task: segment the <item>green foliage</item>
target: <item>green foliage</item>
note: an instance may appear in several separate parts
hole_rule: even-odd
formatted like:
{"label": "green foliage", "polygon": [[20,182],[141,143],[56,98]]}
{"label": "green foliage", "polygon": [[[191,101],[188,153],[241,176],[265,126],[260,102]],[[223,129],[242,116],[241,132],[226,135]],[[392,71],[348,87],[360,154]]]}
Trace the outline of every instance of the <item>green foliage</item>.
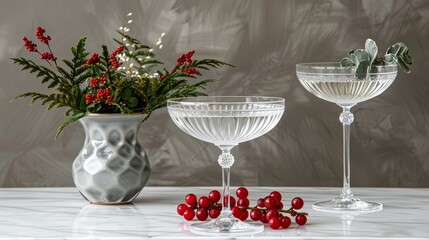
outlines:
{"label": "green foliage", "polygon": [[[194,78],[203,74],[198,70],[206,70],[215,69],[223,65],[232,66],[232,65],[213,59],[194,60],[190,63],[186,62],[182,65],[176,65],[170,73],[167,69],[160,70],[154,69],[163,63],[155,59],[155,55],[152,48],[143,44],[138,40],[118,30],[121,40],[113,39],[124,48],[121,56],[117,56],[109,51],[106,45],[102,45],[101,54],[89,57],[90,53],[85,48],[86,37],[79,38],[75,46],[70,47],[73,57],[69,60],[65,59],[61,61],[65,67],[59,66],[55,60],[45,60],[50,65],[51,69],[24,58],[12,58],[13,62],[22,66],[22,70],[27,70],[40,78],[42,84],[47,84],[47,88],[53,89],[54,93],[48,94],[33,92],[24,93],[14,98],[30,98],[30,105],[39,100],[42,105],[47,105],[47,109],[66,107],[64,114],[66,119],[58,128],[57,137],[66,126],[90,113],[118,113],[127,114],[140,113],[145,114],[145,120],[157,109],[165,107],[168,99],[177,97],[200,96],[205,95],[203,91],[207,85],[215,81],[210,79],[189,83],[187,79]],[[120,61],[120,67],[116,69],[111,59],[113,54],[113,58]],[[92,64],[87,61],[92,58],[96,59]]]}
{"label": "green foliage", "polygon": [[365,43],[365,49],[350,50],[348,57],[343,58],[340,63],[342,67],[356,67],[356,76],[359,80],[365,78],[368,73],[376,73],[377,69],[375,66],[387,65],[392,64],[398,64],[403,71],[410,74],[410,67],[412,64],[412,59],[408,53],[408,47],[404,43],[400,42],[395,44],[388,48],[384,57],[382,58],[377,56],[378,52],[378,48],[375,42],[371,39],[367,39]]}

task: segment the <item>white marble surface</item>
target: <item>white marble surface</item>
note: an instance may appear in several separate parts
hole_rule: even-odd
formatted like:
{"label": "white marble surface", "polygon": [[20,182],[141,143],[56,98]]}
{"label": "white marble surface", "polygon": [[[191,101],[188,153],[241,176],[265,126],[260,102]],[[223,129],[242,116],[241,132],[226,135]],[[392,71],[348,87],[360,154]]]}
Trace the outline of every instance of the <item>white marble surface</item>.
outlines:
{"label": "white marble surface", "polygon": [[[0,189],[0,239],[145,239],[149,238],[158,239],[201,239],[206,237],[192,234],[188,231],[190,222],[185,221],[175,213],[177,204],[183,202],[183,198],[187,193],[192,192],[198,195],[205,195],[213,188],[187,187],[146,187],[132,205],[105,206],[88,204],[80,195],[75,188],[36,188]],[[288,200],[296,196],[301,196],[306,202],[303,210],[309,212],[309,219],[307,225],[298,228],[295,223],[290,229],[274,230],[268,228],[262,233],[254,236],[240,237],[230,237],[223,235],[212,238],[217,239],[358,239],[429,239],[429,189],[367,188],[354,188],[354,193],[363,199],[382,202],[385,206],[382,212],[362,214],[354,217],[317,212],[311,209],[311,204],[318,200],[328,199],[339,192],[339,188],[306,188],[250,187],[250,199],[253,204],[258,197],[264,196],[273,190],[281,191]]]}

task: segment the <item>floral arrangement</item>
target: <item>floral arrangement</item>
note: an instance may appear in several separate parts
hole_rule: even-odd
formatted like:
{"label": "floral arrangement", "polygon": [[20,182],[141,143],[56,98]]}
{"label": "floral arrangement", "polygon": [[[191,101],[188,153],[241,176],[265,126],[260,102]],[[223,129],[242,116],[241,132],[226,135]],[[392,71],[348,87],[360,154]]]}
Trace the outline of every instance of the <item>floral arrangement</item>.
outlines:
{"label": "floral arrangement", "polygon": [[60,62],[52,50],[50,43],[52,37],[46,34],[45,29],[37,26],[35,35],[48,51],[41,51],[38,45],[23,36],[24,45],[28,51],[38,54],[47,65],[38,64],[23,57],[11,58],[15,63],[23,66],[22,70],[28,70],[36,75],[49,88],[55,89],[54,93],[46,94],[35,92],[28,92],[20,95],[15,98],[31,98],[31,104],[40,99],[42,105],[48,104],[47,109],[65,107],[65,117],[69,117],[59,126],[56,137],[60,134],[64,127],[90,113],[116,113],[129,114],[138,113],[145,114],[144,122],[154,110],[165,107],[167,99],[172,98],[207,95],[202,92],[208,84],[215,80],[210,79],[202,80],[192,84],[187,80],[202,75],[200,70],[215,69],[222,65],[231,65],[215,59],[204,59],[200,60],[192,59],[196,51],[191,50],[177,59],[177,63],[170,72],[165,67],[161,70],[155,68],[163,63],[155,58],[154,50],[163,48],[162,39],[166,33],[162,33],[157,42],[152,46],[145,45],[128,34],[130,30],[127,26],[134,21],[130,17],[133,13],[129,13],[125,18],[125,24],[116,31],[121,38],[113,40],[119,45],[115,50],[110,52],[106,45],[102,45],[101,53],[89,53],[85,47],[86,37],[81,37],[71,49],[73,56],[70,60],[64,59]]}

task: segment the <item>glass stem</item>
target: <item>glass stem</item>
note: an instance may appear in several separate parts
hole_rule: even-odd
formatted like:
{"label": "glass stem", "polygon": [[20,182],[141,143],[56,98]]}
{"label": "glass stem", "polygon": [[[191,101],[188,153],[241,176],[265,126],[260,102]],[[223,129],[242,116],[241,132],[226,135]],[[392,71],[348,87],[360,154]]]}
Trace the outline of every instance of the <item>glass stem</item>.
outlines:
{"label": "glass stem", "polygon": [[222,154],[219,156],[218,161],[220,165],[222,168],[222,186],[223,188],[222,193],[221,200],[223,199],[222,209],[222,213],[221,213],[223,217],[231,217],[230,200],[230,168],[233,164],[234,162],[234,158],[230,151],[234,146],[218,146],[222,149]]}
{"label": "glass stem", "polygon": [[343,110],[339,117],[340,121],[343,125],[343,189],[340,197],[343,199],[349,199],[353,198],[353,194],[350,187],[350,126],[354,119],[354,117],[350,110],[352,106],[342,106]]}

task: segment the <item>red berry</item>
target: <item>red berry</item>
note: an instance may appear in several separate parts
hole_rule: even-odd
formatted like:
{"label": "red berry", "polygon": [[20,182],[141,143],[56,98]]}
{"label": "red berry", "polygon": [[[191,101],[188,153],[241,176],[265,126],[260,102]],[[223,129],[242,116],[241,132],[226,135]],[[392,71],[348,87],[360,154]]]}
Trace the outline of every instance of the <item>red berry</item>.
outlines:
{"label": "red berry", "polygon": [[221,211],[217,208],[212,208],[209,210],[209,214],[210,218],[214,219],[218,217],[220,215]]}
{"label": "red berry", "polygon": [[270,209],[272,210],[268,210],[266,214],[266,217],[268,221],[273,218],[279,218],[279,214],[278,210],[274,209]]}
{"label": "red berry", "polygon": [[292,207],[297,210],[301,209],[303,207],[304,203],[303,199],[302,199],[299,197],[295,197],[291,202]]}
{"label": "red berry", "polygon": [[187,209],[184,213],[183,215],[185,219],[189,221],[193,219],[195,216],[195,211],[192,209]]}
{"label": "red berry", "polygon": [[307,220],[306,216],[301,214],[300,214],[296,216],[295,220],[298,225],[302,225],[306,224]]}
{"label": "red berry", "polygon": [[182,216],[187,209],[189,209],[189,207],[185,204],[179,204],[177,208],[177,213]]}
{"label": "red berry", "polygon": [[248,217],[249,216],[249,212],[246,210],[242,210],[242,213],[240,217],[238,218],[242,221],[245,221]]}
{"label": "red berry", "polygon": [[243,211],[239,208],[237,207],[232,207],[231,210],[233,216],[237,218],[241,218],[239,217],[241,216]]}
{"label": "red berry", "polygon": [[[235,206],[236,205],[236,201],[234,197],[230,196],[230,206],[231,208]],[[227,206],[226,205],[226,199],[227,199],[225,195],[223,205]]]}
{"label": "red berry", "polygon": [[251,205],[250,204],[250,203],[248,199],[246,198],[240,198],[237,202],[237,206],[243,207]]}
{"label": "red berry", "polygon": [[246,199],[248,196],[248,190],[246,188],[242,187],[241,187],[236,190],[236,194],[239,199]]}
{"label": "red berry", "polygon": [[280,228],[281,224],[281,222],[279,218],[273,218],[269,220],[269,224],[272,229],[276,229]]}
{"label": "red berry", "polygon": [[281,193],[277,192],[278,191],[274,191],[272,192],[271,192],[269,196],[273,197],[275,198],[277,202],[281,202],[282,197]]}
{"label": "red berry", "polygon": [[275,209],[277,206],[277,202],[275,198],[270,196],[269,196],[265,198],[264,204],[267,209]]}
{"label": "red berry", "polygon": [[263,208],[265,207],[265,200],[263,198],[259,198],[257,201],[257,206]]}
{"label": "red berry", "polygon": [[261,216],[260,221],[263,223],[268,223],[268,221],[266,217],[266,213],[264,211]]}
{"label": "red berry", "polygon": [[207,208],[209,207],[211,202],[210,201],[208,197],[202,196],[202,198],[201,196],[199,200],[198,204],[199,202],[199,207],[203,208]]}
{"label": "red berry", "polygon": [[282,218],[281,219],[281,227],[284,228],[288,228],[291,224],[291,219],[289,217],[285,216]]}
{"label": "red berry", "polygon": [[219,202],[219,201],[221,197],[221,195],[219,191],[215,190],[211,191],[209,194],[209,198],[212,203],[216,203]]}
{"label": "red berry", "polygon": [[185,198],[185,202],[190,206],[196,206],[197,202],[197,197],[193,194],[188,194]]}
{"label": "red berry", "polygon": [[203,208],[201,208],[197,211],[196,215],[197,219],[201,221],[205,221],[208,217],[208,213],[207,209]]}
{"label": "red berry", "polygon": [[279,202],[277,206],[277,209],[282,210],[284,206],[282,202]]}
{"label": "red berry", "polygon": [[255,209],[251,211],[250,214],[250,218],[255,221],[257,221],[261,219],[262,214],[261,210],[257,209]]}

